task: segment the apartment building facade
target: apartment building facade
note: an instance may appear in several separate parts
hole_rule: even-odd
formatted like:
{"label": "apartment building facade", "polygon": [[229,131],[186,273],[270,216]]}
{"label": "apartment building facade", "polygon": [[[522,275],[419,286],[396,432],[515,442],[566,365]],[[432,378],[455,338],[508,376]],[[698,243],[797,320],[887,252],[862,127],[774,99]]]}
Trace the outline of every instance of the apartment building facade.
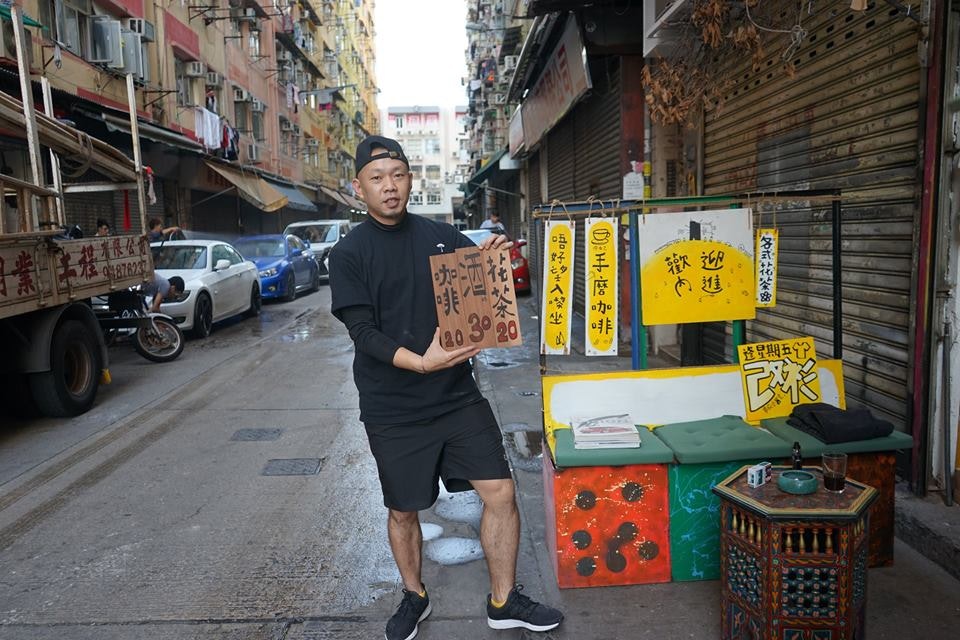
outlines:
{"label": "apartment building facade", "polygon": [[383,110],[382,117],[384,135],[399,140],[409,160],[413,182],[409,203],[409,211],[463,227],[462,202],[463,194],[460,188],[469,173],[468,157],[461,151],[466,134],[466,107],[413,106],[394,106]]}
{"label": "apartment building facade", "polygon": [[[128,150],[132,147],[125,75],[133,74],[144,163],[151,168],[155,198],[149,214],[190,229],[234,235],[277,231],[294,219],[343,216],[363,208],[348,190],[353,150],[361,137],[377,129],[373,0],[190,0],[160,4],[143,0],[23,0],[22,7],[34,26],[28,26],[31,76],[36,88],[44,75],[52,86],[54,114],[74,122],[82,131]],[[100,216],[123,229],[129,220],[129,197],[91,190],[67,214],[70,221],[89,229]],[[20,97],[11,23],[5,18],[0,43],[0,89]],[[22,176],[26,163],[23,146],[13,134],[0,142],[5,172]],[[39,90],[34,88],[38,106],[43,104]]]}

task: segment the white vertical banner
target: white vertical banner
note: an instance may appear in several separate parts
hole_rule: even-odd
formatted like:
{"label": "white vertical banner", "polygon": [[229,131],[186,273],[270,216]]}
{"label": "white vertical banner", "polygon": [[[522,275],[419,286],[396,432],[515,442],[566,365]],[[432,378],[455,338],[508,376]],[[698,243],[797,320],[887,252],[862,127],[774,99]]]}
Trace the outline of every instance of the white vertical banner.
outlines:
{"label": "white vertical banner", "polygon": [[547,221],[545,233],[543,268],[543,294],[541,312],[541,354],[554,355],[569,355],[570,351],[571,324],[573,289],[575,229],[572,221]]}
{"label": "white vertical banner", "polygon": [[586,254],[585,267],[586,271],[584,300],[585,336],[585,355],[590,356],[616,356],[618,351],[618,221],[614,216],[602,218],[588,218],[585,222]]}
{"label": "white vertical banner", "polygon": [[778,247],[778,229],[760,229],[757,231],[755,252],[756,258],[756,276],[757,280],[756,291],[756,307],[772,307],[776,306]]}

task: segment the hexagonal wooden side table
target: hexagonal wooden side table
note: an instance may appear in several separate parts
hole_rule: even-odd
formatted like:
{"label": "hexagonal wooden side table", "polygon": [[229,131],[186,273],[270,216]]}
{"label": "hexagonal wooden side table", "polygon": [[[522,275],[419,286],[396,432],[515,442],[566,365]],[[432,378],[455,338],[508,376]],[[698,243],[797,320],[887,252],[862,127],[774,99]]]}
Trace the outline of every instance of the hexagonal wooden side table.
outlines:
{"label": "hexagonal wooden side table", "polygon": [[760,638],[767,640],[861,640],[866,637],[865,620],[869,526],[869,507],[878,495],[875,489],[848,478],[844,492],[836,494],[824,491],[819,467],[804,467],[818,478],[817,492],[806,495],[794,495],[780,490],[777,485],[778,474],[790,467],[774,467],[772,481],[759,487],[750,487],[745,479],[748,466],[744,466],[713,488],[721,502],[721,618],[723,639]]}

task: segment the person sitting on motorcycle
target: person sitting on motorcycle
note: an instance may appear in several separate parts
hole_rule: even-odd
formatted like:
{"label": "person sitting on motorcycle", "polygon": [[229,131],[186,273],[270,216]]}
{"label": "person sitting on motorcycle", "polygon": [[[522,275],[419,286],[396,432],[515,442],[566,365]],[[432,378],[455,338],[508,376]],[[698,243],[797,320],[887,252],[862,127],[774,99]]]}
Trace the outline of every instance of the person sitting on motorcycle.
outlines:
{"label": "person sitting on motorcycle", "polygon": [[185,283],[181,277],[175,276],[167,279],[155,272],[154,271],[153,281],[145,284],[141,287],[141,293],[145,296],[150,299],[150,312],[155,313],[160,312],[161,303],[166,299],[171,299],[182,293],[185,287]]}

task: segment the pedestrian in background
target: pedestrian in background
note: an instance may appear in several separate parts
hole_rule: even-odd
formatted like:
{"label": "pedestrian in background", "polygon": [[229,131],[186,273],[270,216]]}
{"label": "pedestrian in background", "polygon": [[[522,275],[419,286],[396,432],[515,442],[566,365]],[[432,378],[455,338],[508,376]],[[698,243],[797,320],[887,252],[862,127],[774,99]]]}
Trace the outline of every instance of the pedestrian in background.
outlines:
{"label": "pedestrian in background", "polygon": [[[398,141],[371,135],[357,146],[353,186],[368,206],[368,224],[358,226],[335,246],[330,255],[331,311],[345,324],[355,345],[354,378],[359,392],[361,416],[376,461],[388,516],[388,539],[404,585],[402,602],[386,625],[386,640],[409,640],[417,635],[419,623],[431,613],[430,599],[422,580],[422,535],[418,512],[431,506],[439,496],[439,480],[451,492],[475,489],[483,502],[480,536],[492,584],[486,602],[487,624],[494,629],[522,628],[545,632],[561,624],[562,612],[538,603],[522,593],[515,579],[520,524],[514,485],[496,418],[473,378],[469,359],[480,351],[473,346],[447,351],[440,346],[429,260],[429,256],[475,245],[452,226],[406,212],[411,183],[409,164]],[[492,235],[480,245],[481,251],[508,245],[506,236]]]}
{"label": "pedestrian in background", "polygon": [[95,236],[106,236],[110,235],[111,229],[110,224],[104,219],[101,218],[97,220],[97,227],[96,231]]}
{"label": "pedestrian in background", "polygon": [[164,228],[160,218],[154,217],[149,220],[148,225],[149,230],[147,234],[149,242],[163,241],[169,234],[181,231],[180,226],[173,226]]}
{"label": "pedestrian in background", "polygon": [[483,229],[490,229],[499,233],[505,233],[505,228],[501,221],[499,214],[496,212],[491,212],[488,218],[481,223],[480,228]]}

